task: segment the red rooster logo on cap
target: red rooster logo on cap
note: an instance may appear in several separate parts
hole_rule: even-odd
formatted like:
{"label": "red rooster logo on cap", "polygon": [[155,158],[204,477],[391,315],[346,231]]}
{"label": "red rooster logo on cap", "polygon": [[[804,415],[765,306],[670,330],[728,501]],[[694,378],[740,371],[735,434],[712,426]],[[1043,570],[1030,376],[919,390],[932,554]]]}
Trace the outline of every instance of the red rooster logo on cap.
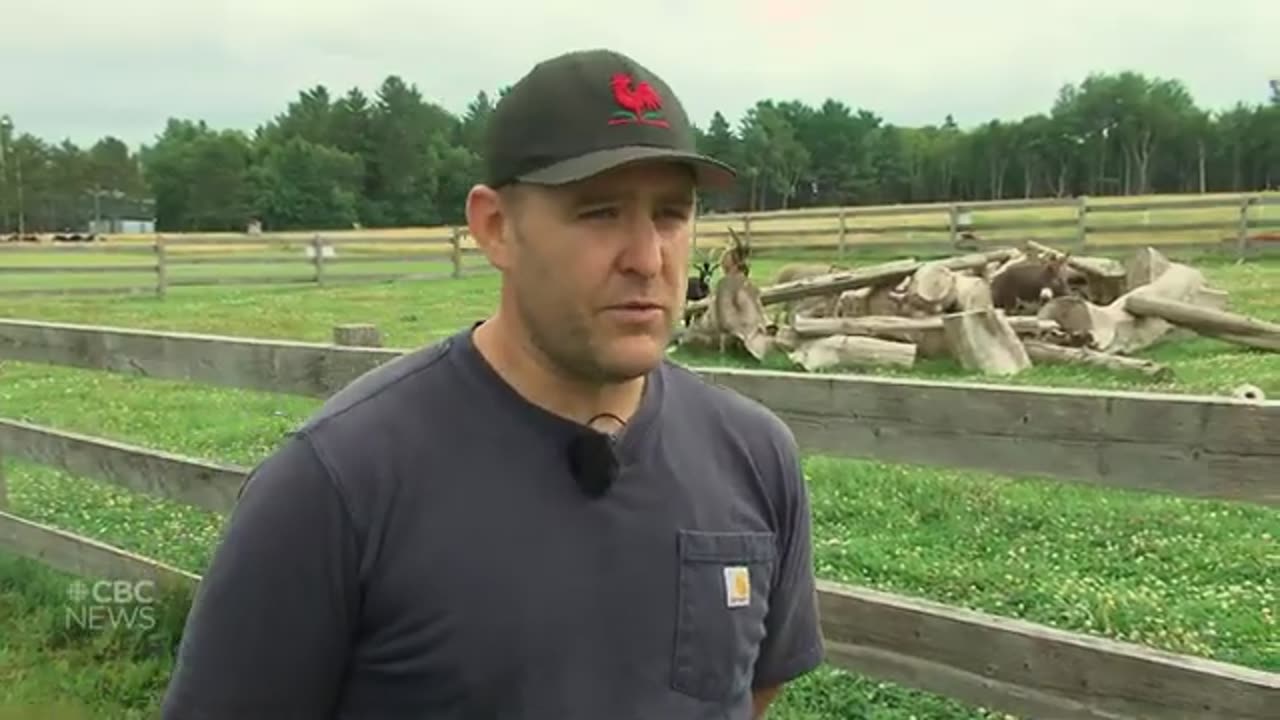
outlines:
{"label": "red rooster logo on cap", "polygon": [[662,99],[648,82],[642,81],[632,86],[634,79],[629,73],[617,73],[612,76],[610,85],[615,101],[623,110],[616,111],[608,122],[613,125],[639,123],[669,128],[668,122],[661,115]]}

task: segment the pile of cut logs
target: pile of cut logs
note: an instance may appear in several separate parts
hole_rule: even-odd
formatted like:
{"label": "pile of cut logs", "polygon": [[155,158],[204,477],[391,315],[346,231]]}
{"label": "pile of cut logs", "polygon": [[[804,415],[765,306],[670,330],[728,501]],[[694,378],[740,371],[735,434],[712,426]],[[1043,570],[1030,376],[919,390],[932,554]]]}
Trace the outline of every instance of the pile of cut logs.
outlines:
{"label": "pile of cut logs", "polygon": [[772,350],[784,351],[792,362],[810,371],[886,365],[911,368],[920,358],[949,357],[966,369],[991,374],[1014,374],[1037,364],[1060,363],[1092,365],[1166,380],[1172,373],[1167,366],[1131,356],[1162,341],[1197,334],[1259,349],[1280,351],[1280,325],[1228,311],[1227,292],[1211,287],[1200,271],[1145,247],[1123,263],[1109,258],[1073,256],[1032,241],[1022,246],[928,261],[906,259],[859,268],[797,264],[784,267],[773,284],[757,289],[744,272],[730,273],[718,281],[710,297],[688,304],[692,322],[678,341],[683,345],[725,349],[736,345],[760,361]]}

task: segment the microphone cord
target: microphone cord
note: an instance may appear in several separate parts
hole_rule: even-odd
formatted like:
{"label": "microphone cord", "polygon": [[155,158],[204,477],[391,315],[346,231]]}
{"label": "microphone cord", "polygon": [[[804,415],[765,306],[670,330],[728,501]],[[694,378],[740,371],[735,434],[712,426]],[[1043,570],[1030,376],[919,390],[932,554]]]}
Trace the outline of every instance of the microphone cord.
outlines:
{"label": "microphone cord", "polygon": [[585,424],[595,430],[594,424],[597,420],[604,419],[613,419],[618,425],[617,429],[607,434],[613,435],[626,427],[627,422],[615,414],[607,412],[602,412],[588,419]]}

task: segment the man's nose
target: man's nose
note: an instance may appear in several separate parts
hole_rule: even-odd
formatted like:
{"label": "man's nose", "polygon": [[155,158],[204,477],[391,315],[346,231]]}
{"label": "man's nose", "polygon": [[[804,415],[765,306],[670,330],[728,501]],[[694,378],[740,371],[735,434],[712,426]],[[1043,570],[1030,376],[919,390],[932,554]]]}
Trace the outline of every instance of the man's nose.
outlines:
{"label": "man's nose", "polygon": [[630,225],[625,247],[621,258],[622,270],[648,276],[654,276],[660,273],[663,263],[664,245],[666,241],[661,230],[650,217],[642,216]]}

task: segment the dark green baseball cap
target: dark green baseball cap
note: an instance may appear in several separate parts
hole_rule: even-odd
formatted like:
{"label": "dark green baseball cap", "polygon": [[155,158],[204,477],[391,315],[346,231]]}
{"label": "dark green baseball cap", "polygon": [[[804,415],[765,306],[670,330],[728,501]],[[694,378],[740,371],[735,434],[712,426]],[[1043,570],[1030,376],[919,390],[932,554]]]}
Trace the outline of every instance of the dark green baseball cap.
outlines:
{"label": "dark green baseball cap", "polygon": [[629,57],[613,50],[593,49],[566,53],[538,63],[498,102],[488,124],[486,148],[486,184],[497,187],[517,182],[546,185],[568,184],[635,162],[655,160],[682,162],[694,170],[699,186],[722,188],[732,183],[737,175],[730,165],[697,152],[695,132],[680,101],[665,81]]}

